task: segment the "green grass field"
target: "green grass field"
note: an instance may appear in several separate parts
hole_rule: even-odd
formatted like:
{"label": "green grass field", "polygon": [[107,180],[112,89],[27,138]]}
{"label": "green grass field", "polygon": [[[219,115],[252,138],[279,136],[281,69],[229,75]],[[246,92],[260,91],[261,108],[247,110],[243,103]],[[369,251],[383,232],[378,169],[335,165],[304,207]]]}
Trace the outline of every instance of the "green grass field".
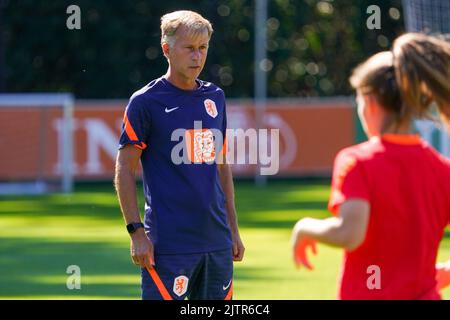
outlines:
{"label": "green grass field", "polygon": [[[77,186],[75,193],[69,196],[59,195],[16,197],[0,197],[0,299],[140,299],[140,272],[131,262],[129,254],[129,242],[112,185],[91,184]],[[318,182],[279,181],[270,183],[267,187],[257,188],[248,182],[236,182],[236,199],[242,238],[246,247],[246,254],[243,262],[235,264],[234,299],[334,299],[336,295],[336,281],[342,254],[341,250],[321,245],[317,256],[312,258],[315,271],[296,270],[291,259],[289,242],[291,229],[297,219],[304,216],[327,217],[326,205],[329,192],[328,181]],[[78,265],[81,269],[81,290],[68,290],[66,286],[68,275],[65,271],[69,265]],[[439,260],[450,259],[450,239],[447,234],[439,253]],[[445,299],[450,299],[450,288],[443,292]]]}

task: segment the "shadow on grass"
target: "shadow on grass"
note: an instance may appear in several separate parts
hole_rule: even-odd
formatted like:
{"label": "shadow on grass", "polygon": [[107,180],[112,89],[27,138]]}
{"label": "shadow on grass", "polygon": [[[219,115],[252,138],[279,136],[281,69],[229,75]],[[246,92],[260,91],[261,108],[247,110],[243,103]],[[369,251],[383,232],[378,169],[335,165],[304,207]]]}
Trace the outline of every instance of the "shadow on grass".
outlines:
{"label": "shadow on grass", "polygon": [[[326,217],[327,200],[322,194],[327,192],[328,185],[321,183],[306,186],[300,183],[285,183],[274,181],[267,187],[257,187],[249,182],[240,182],[236,184],[236,205],[240,223],[242,227],[279,228],[290,228],[295,221],[305,215],[317,216],[317,211],[320,211],[320,217]],[[0,210],[0,214],[13,215],[21,218],[36,217],[54,218],[65,217],[90,217],[107,221],[117,220],[119,226],[121,215],[115,193],[110,184],[82,184],[76,188],[76,192],[71,195],[64,195],[60,194],[29,197],[21,196],[8,197],[8,202],[4,204]],[[139,207],[143,208],[142,190],[139,186],[138,191]],[[309,196],[299,196],[296,192],[309,191]],[[317,191],[319,196],[311,196]]]}
{"label": "shadow on grass", "polygon": [[[140,299],[140,271],[130,262],[128,244],[123,245],[110,243],[86,242],[66,242],[62,243],[36,239],[12,238],[3,238],[0,248],[0,256],[5,257],[0,260],[0,298],[6,298],[10,296],[31,297],[35,296],[40,299],[53,296],[61,296],[61,298],[69,298],[73,296],[83,297],[122,298],[131,298]],[[73,274],[66,274],[67,266],[76,265],[80,267],[81,273],[81,290],[69,290],[66,285],[68,277]]]}
{"label": "shadow on grass", "polygon": [[327,210],[327,201],[292,201],[281,203],[271,202],[265,200],[256,205],[244,205],[239,202],[236,204],[239,220],[239,224],[241,227],[252,228],[292,228],[296,221],[301,218],[307,216],[318,218],[330,217],[330,214]]}

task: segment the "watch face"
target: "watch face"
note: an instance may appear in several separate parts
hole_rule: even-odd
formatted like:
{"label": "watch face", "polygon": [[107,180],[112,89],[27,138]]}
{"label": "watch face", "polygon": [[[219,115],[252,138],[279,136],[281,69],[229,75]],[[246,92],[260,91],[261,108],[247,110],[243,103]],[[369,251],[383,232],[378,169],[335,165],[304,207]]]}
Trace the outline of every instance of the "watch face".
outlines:
{"label": "watch face", "polygon": [[136,230],[133,224],[128,224],[127,227],[127,231],[130,233],[132,233]]}
{"label": "watch face", "polygon": [[126,226],[126,227],[129,233],[131,233],[135,232],[138,228],[143,227],[145,226],[141,223],[131,223]]}

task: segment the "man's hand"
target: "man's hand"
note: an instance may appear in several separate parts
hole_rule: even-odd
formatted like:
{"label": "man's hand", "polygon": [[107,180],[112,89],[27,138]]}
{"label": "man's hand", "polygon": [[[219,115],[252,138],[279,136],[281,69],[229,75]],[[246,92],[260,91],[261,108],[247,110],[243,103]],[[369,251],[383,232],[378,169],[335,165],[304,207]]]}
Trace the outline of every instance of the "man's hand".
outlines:
{"label": "man's hand", "polygon": [[305,236],[302,232],[302,226],[308,223],[308,217],[297,222],[293,230],[292,237],[292,248],[294,263],[299,269],[302,265],[312,271],[314,268],[310,263],[307,257],[306,251],[308,247],[311,247],[312,252],[315,256],[317,254],[316,241],[312,239]]}
{"label": "man's hand", "polygon": [[233,233],[232,236],[232,240],[233,244],[232,248],[233,252],[233,261],[242,261],[243,259],[245,248],[240,237],[239,233]]}
{"label": "man's hand", "polygon": [[154,249],[152,243],[145,233],[144,229],[141,228],[131,235],[131,242],[130,246],[131,256],[133,263],[142,267],[143,268],[151,269],[155,266],[154,257]]}

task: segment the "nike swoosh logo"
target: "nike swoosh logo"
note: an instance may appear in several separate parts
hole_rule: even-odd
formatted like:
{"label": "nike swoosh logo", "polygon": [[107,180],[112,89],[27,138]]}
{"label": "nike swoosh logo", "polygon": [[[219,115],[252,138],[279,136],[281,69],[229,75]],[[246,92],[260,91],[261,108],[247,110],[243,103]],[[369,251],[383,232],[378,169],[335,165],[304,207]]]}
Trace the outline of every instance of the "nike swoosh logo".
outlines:
{"label": "nike swoosh logo", "polygon": [[168,109],[166,106],[165,111],[167,113],[169,113],[179,108],[180,107],[176,107]]}
{"label": "nike swoosh logo", "polygon": [[230,280],[227,286],[223,286],[223,290],[226,290],[230,287],[232,280]]}

